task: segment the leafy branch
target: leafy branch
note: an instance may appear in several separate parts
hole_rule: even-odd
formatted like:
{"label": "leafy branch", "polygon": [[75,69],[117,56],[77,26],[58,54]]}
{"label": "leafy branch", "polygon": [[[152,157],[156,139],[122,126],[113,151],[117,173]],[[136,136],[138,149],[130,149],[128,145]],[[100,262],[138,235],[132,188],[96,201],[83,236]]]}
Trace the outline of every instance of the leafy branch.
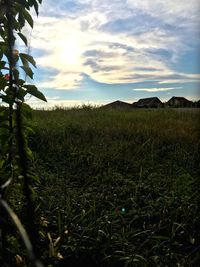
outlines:
{"label": "leafy branch", "polygon": [[[31,160],[32,154],[28,145],[28,134],[30,127],[27,123],[30,117],[30,108],[25,102],[26,95],[29,94],[43,101],[47,101],[45,97],[34,85],[26,84],[25,80],[20,79],[20,72],[18,69],[18,63],[21,62],[20,68],[33,80],[33,72],[32,67],[36,67],[36,62],[32,56],[24,53],[20,53],[15,47],[17,37],[21,38],[25,45],[28,46],[28,42],[26,37],[21,31],[27,23],[33,28],[34,22],[30,12],[32,6],[38,16],[38,8],[43,0],[1,0],[0,3],[0,88],[0,98],[5,107],[0,108],[0,116],[1,120],[0,129],[0,150],[1,154],[0,159],[0,184],[6,185],[1,195],[1,207],[8,213],[15,224],[20,228],[20,224],[13,212],[4,200],[7,187],[19,182],[17,177],[22,177],[21,182],[23,190],[23,194],[25,198],[24,205],[25,212],[23,220],[25,225],[29,227],[28,232],[30,238],[35,248],[38,236],[36,226],[35,210],[33,198],[34,191],[33,188],[34,176],[31,172],[29,167]],[[5,236],[4,245],[6,245],[6,233]]]}

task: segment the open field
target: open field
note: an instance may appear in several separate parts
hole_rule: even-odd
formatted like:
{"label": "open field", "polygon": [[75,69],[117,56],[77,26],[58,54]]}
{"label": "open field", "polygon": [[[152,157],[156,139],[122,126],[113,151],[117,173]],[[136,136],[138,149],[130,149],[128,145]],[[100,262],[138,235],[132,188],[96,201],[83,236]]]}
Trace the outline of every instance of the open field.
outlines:
{"label": "open field", "polygon": [[199,110],[167,110],[135,110],[125,111],[89,109],[85,108],[80,110],[76,109],[69,110],[33,111],[33,121],[36,132],[30,136],[30,144],[35,156],[34,167],[41,179],[41,183],[37,188],[42,220],[41,236],[43,252],[43,260],[47,266],[169,266],[199,266],[200,258],[200,237],[199,230],[200,216],[198,204],[200,199],[199,194],[199,158],[200,138]]}

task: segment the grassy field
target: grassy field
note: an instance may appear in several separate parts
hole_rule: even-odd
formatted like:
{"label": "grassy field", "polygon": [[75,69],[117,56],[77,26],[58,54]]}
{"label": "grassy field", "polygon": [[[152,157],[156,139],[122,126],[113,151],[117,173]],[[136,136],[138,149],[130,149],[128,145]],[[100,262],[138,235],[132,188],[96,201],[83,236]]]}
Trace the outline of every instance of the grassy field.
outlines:
{"label": "grassy field", "polygon": [[37,187],[38,197],[40,202],[41,222],[42,226],[40,232],[43,251],[43,260],[47,266],[156,266],[170,267],[181,266],[199,266],[200,258],[200,236],[199,232],[200,216],[198,204],[200,199],[199,185],[200,139],[199,110],[195,109],[185,110],[166,109],[158,110],[133,110],[121,111],[84,108],[68,110],[34,111],[33,120],[35,131],[30,138],[30,145],[35,157],[34,166],[41,180],[41,184]]}

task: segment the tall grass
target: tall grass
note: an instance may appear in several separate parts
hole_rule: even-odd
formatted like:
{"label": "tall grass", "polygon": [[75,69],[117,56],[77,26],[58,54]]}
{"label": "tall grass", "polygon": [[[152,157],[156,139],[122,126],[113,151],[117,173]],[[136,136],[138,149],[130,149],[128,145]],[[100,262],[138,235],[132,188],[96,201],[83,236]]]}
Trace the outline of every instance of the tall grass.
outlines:
{"label": "tall grass", "polygon": [[38,189],[40,198],[42,202],[41,209],[43,213],[44,228],[41,232],[43,241],[46,246],[46,251],[50,251],[47,243],[51,243],[51,254],[47,264],[54,264],[58,261],[60,265],[70,263],[78,266],[84,263],[91,266],[198,266],[200,238],[198,227],[200,217],[198,205],[199,200],[197,187],[199,174],[199,149],[200,145],[199,136],[199,110],[182,111],[176,110],[135,110],[125,111],[93,109],[82,109],[64,110],[58,109],[50,111],[34,111],[35,134],[30,138],[30,144],[37,159],[35,166],[42,180],[41,185]]}

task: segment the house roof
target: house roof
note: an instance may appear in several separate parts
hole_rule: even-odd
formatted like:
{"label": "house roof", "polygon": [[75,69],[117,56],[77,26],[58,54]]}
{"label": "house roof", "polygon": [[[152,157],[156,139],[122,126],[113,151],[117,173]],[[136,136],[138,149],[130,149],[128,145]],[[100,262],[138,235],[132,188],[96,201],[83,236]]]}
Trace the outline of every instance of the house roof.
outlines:
{"label": "house roof", "polygon": [[[126,109],[127,108],[131,108],[154,107],[163,107],[164,105],[158,97],[151,97],[147,98],[140,99],[136,102],[132,103],[133,104],[128,103],[118,100],[107,104],[101,107],[102,108],[114,108],[118,109],[122,108]],[[178,97],[174,96],[165,103],[168,103],[170,105],[180,105],[177,102],[181,103],[181,105],[187,105],[191,104],[193,102],[183,97]],[[176,102],[174,102],[175,100]],[[197,103],[199,103],[198,101]]]}
{"label": "house roof", "polygon": [[133,106],[131,104],[121,101],[117,100],[117,101],[112,102],[103,106],[103,107],[110,108],[130,108]]}
{"label": "house roof", "polygon": [[192,102],[184,97],[179,97],[173,96],[172,98],[167,101],[167,103],[169,103],[174,101],[185,102],[190,103]]}
{"label": "house roof", "polygon": [[151,98],[147,98],[139,99],[137,103],[140,104],[140,103],[143,104],[149,104],[155,102],[153,103],[157,102],[158,103],[162,103],[158,97],[149,97]]}
{"label": "house roof", "polygon": [[134,106],[132,107],[157,107],[163,105],[163,104],[158,97],[151,97],[149,98],[139,99],[138,102],[134,102],[132,105]]}

